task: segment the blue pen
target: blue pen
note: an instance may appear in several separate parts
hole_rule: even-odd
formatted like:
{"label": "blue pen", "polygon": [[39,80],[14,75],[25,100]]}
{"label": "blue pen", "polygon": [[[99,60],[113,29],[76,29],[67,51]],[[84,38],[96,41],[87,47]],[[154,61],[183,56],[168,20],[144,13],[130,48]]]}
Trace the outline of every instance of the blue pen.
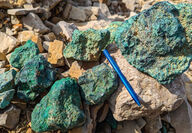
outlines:
{"label": "blue pen", "polygon": [[141,105],[138,98],[137,94],[136,94],[131,86],[125,77],[122,73],[118,66],[110,55],[108,51],[105,49],[103,52],[105,56],[108,60],[114,69],[117,73],[121,80],[124,85],[134,100],[138,105],[138,106],[142,106]]}

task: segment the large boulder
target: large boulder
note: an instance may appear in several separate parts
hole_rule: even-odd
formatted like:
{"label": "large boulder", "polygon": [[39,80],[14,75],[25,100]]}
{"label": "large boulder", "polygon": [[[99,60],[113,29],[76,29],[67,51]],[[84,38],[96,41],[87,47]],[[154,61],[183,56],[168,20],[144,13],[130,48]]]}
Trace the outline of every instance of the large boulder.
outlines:
{"label": "large boulder", "polygon": [[15,51],[11,53],[11,56],[9,60],[11,65],[12,66],[16,68],[21,69],[27,61],[33,58],[33,57],[38,55],[39,54],[39,50],[36,44],[30,40],[28,40],[24,45],[19,47],[14,50]]}
{"label": "large boulder", "polygon": [[[122,72],[138,95],[142,106],[140,107],[136,104],[130,95],[125,87],[122,82],[120,82],[118,90],[113,94],[109,100],[108,100],[110,104],[109,105],[113,113],[114,118],[118,121],[129,120],[131,120],[146,116],[153,118],[164,112],[168,112],[174,110],[180,106],[182,104],[183,100],[183,93],[184,95],[183,85],[182,81],[180,77],[176,78],[171,84],[166,85],[162,85],[156,80],[148,75],[145,74],[139,71],[128,63],[126,59],[121,53],[119,49],[113,45],[110,46],[108,50],[109,51],[111,55],[117,63]],[[109,64],[108,60],[104,61]]]}
{"label": "large boulder", "polygon": [[116,38],[116,42],[121,50],[122,54],[124,55],[128,62],[139,70],[148,74],[159,81],[159,82],[163,84],[167,84],[174,80],[177,76],[181,74],[188,69],[190,61],[192,60],[192,46],[188,42],[186,36],[190,35],[191,30],[187,30],[185,33],[185,30],[181,24],[186,23],[185,24],[184,27],[190,26],[191,18],[188,12],[187,15],[189,17],[185,17],[181,20],[184,21],[180,23],[178,16],[179,12],[176,7],[168,2],[159,2],[154,5],[149,9],[142,12],[136,16],[132,17],[126,21],[117,29]]}
{"label": "large boulder", "polygon": [[102,30],[98,31],[93,29],[89,29],[85,31],[83,31],[75,30],[73,33],[72,40],[66,47],[63,52],[64,57],[67,58],[73,58],[77,60],[88,61],[96,61],[99,59],[101,52],[107,45],[107,43],[110,38],[110,32],[107,30]]}
{"label": "large boulder", "polygon": [[56,79],[56,73],[55,69],[51,66],[51,64],[47,62],[45,58],[41,55],[38,55],[28,61],[18,73],[17,73],[15,82],[18,87],[17,94],[17,95],[20,99],[24,99],[25,101],[29,101],[33,100],[43,92],[46,91],[46,88],[50,87]]}
{"label": "large boulder", "polygon": [[81,100],[79,92],[79,87],[77,83],[74,79],[68,78],[67,78],[56,81],[47,95],[41,100],[39,104],[37,104],[34,110],[33,110],[31,119],[32,129],[37,132],[41,132],[55,130],[60,130],[64,131],[64,132],[77,126],[81,126],[85,121],[85,115],[81,109],[80,110],[81,104]]}
{"label": "large boulder", "polygon": [[83,75],[79,77],[78,82],[81,87],[81,93],[83,98],[86,102],[87,104],[92,105],[104,102],[115,90],[118,86],[118,81],[117,76],[113,69],[110,68],[107,64],[103,63],[103,64],[96,66],[91,69],[88,70],[82,74]]}

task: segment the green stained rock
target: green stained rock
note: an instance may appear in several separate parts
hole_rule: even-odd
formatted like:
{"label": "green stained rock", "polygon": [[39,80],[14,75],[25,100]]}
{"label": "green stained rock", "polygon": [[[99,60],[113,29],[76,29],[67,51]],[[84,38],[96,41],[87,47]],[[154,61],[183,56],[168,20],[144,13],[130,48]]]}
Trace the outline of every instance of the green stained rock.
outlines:
{"label": "green stained rock", "polygon": [[173,5],[168,2],[159,2],[152,6],[150,9],[146,10],[124,22],[117,30],[116,36],[115,40],[122,53],[128,61],[128,62],[139,70],[148,74],[159,81],[160,83],[165,84],[170,83],[177,76],[183,73],[189,66],[189,64],[192,59],[192,49],[191,45],[187,42],[186,35],[188,34],[184,29],[179,20],[178,17],[179,12],[177,8]]}
{"label": "green stained rock", "polygon": [[99,59],[101,52],[107,45],[110,38],[110,32],[107,30],[102,30],[98,31],[93,29],[88,29],[87,31],[83,31],[75,30],[73,33],[72,40],[66,47],[63,52],[65,58],[73,58],[77,60],[88,61],[95,61]]}
{"label": "green stained rock", "polygon": [[108,44],[112,44],[115,40],[115,38],[118,27],[122,25],[123,23],[124,22],[116,21],[114,22],[113,22],[108,26],[107,30],[109,30],[110,34],[110,39],[108,43]]}
{"label": "green stained rock", "polygon": [[11,100],[12,100],[12,99],[14,95],[15,91],[16,90],[13,89],[0,93],[0,109],[3,109],[9,105]]}
{"label": "green stained rock", "polygon": [[35,56],[39,54],[39,50],[36,44],[30,40],[28,40],[25,45],[19,47],[15,49],[13,53],[11,55],[10,60],[10,64],[14,67],[20,69],[21,69],[26,62]]}
{"label": "green stained rock", "polygon": [[17,72],[16,71],[12,69],[12,70],[6,72],[2,74],[0,74],[0,93],[13,89],[14,89],[15,85],[14,84],[14,79],[16,75]]}
{"label": "green stained rock", "polygon": [[61,130],[64,132],[77,126],[81,126],[85,121],[85,116],[83,112],[80,108],[81,108],[81,100],[79,92],[79,87],[77,83],[74,79],[69,78],[65,78],[55,82],[51,88],[51,89],[47,95],[41,100],[39,104],[37,104],[34,110],[33,110],[31,119],[32,129],[37,132],[41,132],[55,130]]}
{"label": "green stained rock", "polygon": [[83,73],[83,75],[79,77],[78,82],[81,87],[81,93],[83,98],[86,102],[88,104],[92,105],[104,102],[114,91],[118,86],[118,81],[116,73],[106,64],[104,62],[103,64],[96,66],[91,69],[90,69]]}
{"label": "green stained rock", "polygon": [[179,10],[179,19],[181,23],[184,28],[186,33],[186,37],[191,46],[192,46],[192,4],[186,3],[179,3],[181,4],[177,4],[175,7]]}
{"label": "green stained rock", "polygon": [[38,55],[26,62],[22,69],[17,73],[15,82],[18,86],[17,96],[21,99],[23,99],[27,101],[34,100],[38,95],[46,90],[46,88],[50,87],[52,85],[56,78],[56,73],[54,69],[51,65],[51,64],[47,62],[45,58],[41,55]]}

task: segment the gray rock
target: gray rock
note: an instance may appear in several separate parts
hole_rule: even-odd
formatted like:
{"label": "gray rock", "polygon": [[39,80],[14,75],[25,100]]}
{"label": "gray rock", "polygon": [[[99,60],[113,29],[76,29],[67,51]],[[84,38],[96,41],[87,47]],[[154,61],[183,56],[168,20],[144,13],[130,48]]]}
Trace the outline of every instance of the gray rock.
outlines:
{"label": "gray rock", "polygon": [[73,31],[76,29],[79,29],[72,23],[68,23],[64,21],[61,21],[59,22],[54,26],[52,30],[56,35],[60,35],[61,34],[66,37],[67,40],[71,40],[72,38]]}
{"label": "gray rock", "polygon": [[45,10],[41,8],[37,7],[39,8],[25,9],[26,8],[15,9],[8,9],[7,12],[9,15],[25,15],[31,12],[32,13],[44,13]]}
{"label": "gray rock", "polygon": [[42,2],[45,9],[46,7],[49,11],[53,8],[60,2],[63,0],[43,0]]}
{"label": "gray rock", "polygon": [[8,109],[0,113],[0,126],[1,126],[11,129],[15,128],[19,121],[20,114],[21,110],[12,105],[8,108]]}
{"label": "gray rock", "polygon": [[25,27],[30,30],[34,30],[36,32],[44,34],[45,33],[49,31],[50,29],[44,25],[40,18],[39,17],[39,16],[33,13],[29,13],[27,16],[22,18],[22,20],[24,27]]}
{"label": "gray rock", "polygon": [[3,68],[5,65],[6,61],[0,61],[0,68]]}
{"label": "gray rock", "polygon": [[144,129],[146,133],[159,133],[159,132],[162,127],[161,117],[159,116],[156,117],[151,119],[152,118],[148,118],[144,119],[146,120],[146,125]]}
{"label": "gray rock", "polygon": [[87,20],[87,18],[86,14],[84,10],[74,6],[72,6],[69,16],[69,20],[70,19],[78,21],[82,21],[83,22]]}
{"label": "gray rock", "polygon": [[49,48],[49,46],[51,42],[45,41],[43,43],[43,47],[47,52]]}
{"label": "gray rock", "polygon": [[[52,32],[51,32],[47,34],[42,37],[46,40],[44,41],[54,41],[56,38],[55,34]],[[54,26],[55,26],[55,25],[54,24]]]}

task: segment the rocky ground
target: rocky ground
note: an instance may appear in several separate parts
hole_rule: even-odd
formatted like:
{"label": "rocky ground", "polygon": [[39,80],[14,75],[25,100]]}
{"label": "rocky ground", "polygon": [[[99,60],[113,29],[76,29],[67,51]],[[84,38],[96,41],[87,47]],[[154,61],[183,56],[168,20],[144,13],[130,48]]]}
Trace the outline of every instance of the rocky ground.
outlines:
{"label": "rocky ground", "polygon": [[[157,133],[192,133],[192,64],[190,65],[192,58],[192,4],[191,0],[173,0],[166,2],[154,4],[164,0],[62,0],[0,0],[0,133],[33,133],[37,132],[56,133]],[[111,66],[102,53],[102,52],[106,48],[117,63],[125,76],[139,96],[142,106],[140,107],[135,103]]]}

